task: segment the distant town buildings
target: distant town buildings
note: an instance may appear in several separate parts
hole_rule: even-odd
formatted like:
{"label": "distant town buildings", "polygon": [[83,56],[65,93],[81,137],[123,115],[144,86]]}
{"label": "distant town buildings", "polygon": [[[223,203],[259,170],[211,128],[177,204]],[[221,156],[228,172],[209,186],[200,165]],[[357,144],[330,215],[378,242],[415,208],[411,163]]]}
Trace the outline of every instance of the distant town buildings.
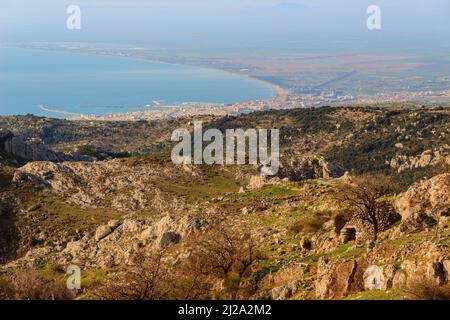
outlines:
{"label": "distant town buildings", "polygon": [[[351,103],[376,104],[390,102],[398,102],[423,101],[433,99],[437,101],[450,101],[450,90],[439,92],[430,91],[379,93],[372,95],[365,95],[355,96],[332,90],[309,91],[304,91],[304,93],[290,93],[285,90],[279,93],[276,98],[267,100],[259,100],[243,102],[232,104],[205,103],[199,102],[184,102],[179,105],[169,106],[163,106],[158,101],[157,108],[147,109],[124,113],[116,113],[99,116],[93,115],[71,114],[71,119],[78,120],[100,120],[121,121],[148,120],[169,119],[190,116],[198,116],[207,115],[224,116],[229,115],[234,116],[251,113],[257,111],[266,111],[272,109],[290,109],[310,107],[316,107],[327,105]],[[155,108],[155,103],[151,105]]]}

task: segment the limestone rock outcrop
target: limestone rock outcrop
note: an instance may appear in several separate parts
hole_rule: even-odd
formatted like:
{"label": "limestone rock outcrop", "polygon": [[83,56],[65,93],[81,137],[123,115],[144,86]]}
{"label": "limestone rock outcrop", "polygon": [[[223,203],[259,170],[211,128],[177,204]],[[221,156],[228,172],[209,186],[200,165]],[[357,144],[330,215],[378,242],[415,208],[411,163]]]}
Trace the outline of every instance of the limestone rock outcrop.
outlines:
{"label": "limestone rock outcrop", "polygon": [[17,265],[36,267],[51,254],[57,263],[65,265],[72,263],[81,267],[106,268],[129,264],[132,260],[133,256],[142,251],[161,250],[179,242],[189,235],[203,230],[203,221],[193,216],[176,217],[171,215],[167,215],[157,221],[142,220],[127,218],[122,221],[114,220],[100,226],[93,232],[85,234],[80,240],[68,242],[64,248],[48,247],[41,247],[32,249],[22,258],[14,262]]}
{"label": "limestone rock outcrop", "polygon": [[51,161],[55,162],[70,161],[92,161],[92,157],[85,156],[75,152],[73,153],[61,153],[50,150],[39,138],[33,137],[29,137],[26,135],[14,135],[10,130],[0,130],[0,149],[7,153],[8,153],[26,160],[39,161]]}
{"label": "limestone rock outcrop", "polygon": [[363,274],[367,266],[367,262],[362,259],[358,260],[340,261],[333,261],[327,257],[321,257],[319,260],[317,269],[316,292],[316,298],[321,299],[336,299],[341,298],[350,293],[360,291],[364,288],[363,279]]}
{"label": "limestone rock outcrop", "polygon": [[311,156],[313,157],[308,157],[296,159],[290,161],[281,168],[278,174],[279,178],[287,178],[291,181],[298,181],[312,179],[318,179],[323,178],[327,179],[334,178],[339,178],[344,175],[345,171],[342,167],[335,165],[322,157],[316,156]]}
{"label": "limestone rock outcrop", "polygon": [[417,183],[410,187],[406,192],[399,195],[396,199],[394,205],[396,209],[402,216],[402,220],[417,219],[422,215],[426,215],[430,217],[437,218],[450,215],[450,173],[446,173],[434,177],[428,180]]}
{"label": "limestone rock outcrop", "polygon": [[182,171],[170,166],[161,166],[157,164],[128,164],[126,160],[116,159],[102,162],[66,162],[62,163],[44,162],[31,162],[17,170],[13,178],[13,182],[19,185],[31,182],[38,189],[48,189],[66,201],[82,207],[108,207],[124,212],[128,212],[150,208],[162,211],[178,209],[184,205],[184,199],[180,199],[158,187],[167,177],[182,176],[189,179],[193,173]]}
{"label": "limestone rock outcrop", "polygon": [[448,152],[449,148],[442,148],[442,150],[435,150],[437,151],[427,150],[417,156],[407,156],[398,154],[393,157],[390,162],[391,168],[395,169],[400,173],[407,170],[418,168],[423,168],[429,166],[435,166],[439,164],[450,164],[450,156]]}
{"label": "limestone rock outcrop", "polygon": [[202,222],[197,218],[190,216],[179,218],[169,215],[167,215],[155,223],[130,219],[126,219],[121,223],[114,221],[99,227],[93,236],[89,235],[78,241],[68,244],[66,249],[62,252],[71,262],[78,263],[82,265],[98,265],[106,267],[129,263],[131,257],[140,250],[140,248],[150,247],[157,250],[179,242],[185,237],[190,234],[201,230],[202,226]]}
{"label": "limestone rock outcrop", "polygon": [[386,265],[381,267],[376,265],[372,265],[367,268],[364,273],[363,277],[365,290],[388,290],[392,288],[395,275],[398,269],[395,265],[389,264],[391,265]]}
{"label": "limestone rock outcrop", "polygon": [[292,297],[301,287],[301,282],[297,280],[294,280],[286,285],[278,287],[276,287],[268,291],[263,297],[264,299],[269,300],[286,300]]}

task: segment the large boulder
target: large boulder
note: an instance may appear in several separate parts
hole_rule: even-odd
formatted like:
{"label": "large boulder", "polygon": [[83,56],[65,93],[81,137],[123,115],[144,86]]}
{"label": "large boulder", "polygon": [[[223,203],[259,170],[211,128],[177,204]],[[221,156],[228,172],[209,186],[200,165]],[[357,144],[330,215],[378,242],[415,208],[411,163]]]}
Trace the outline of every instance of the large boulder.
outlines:
{"label": "large boulder", "polygon": [[372,265],[368,267],[364,273],[363,277],[364,281],[364,286],[365,290],[381,290],[382,276],[382,270],[379,266],[373,265]]}
{"label": "large boulder", "polygon": [[449,283],[450,260],[437,260],[439,259],[429,260],[426,259],[417,261],[411,260],[407,260],[403,261],[399,270],[395,274],[392,285],[393,289],[401,289],[413,285],[418,281],[427,280],[434,282],[438,285],[444,285]]}
{"label": "large boulder", "polygon": [[101,226],[96,229],[95,236],[94,236],[96,241],[100,241],[112,233],[113,229],[107,225],[102,225],[104,226]]}
{"label": "large boulder", "polygon": [[363,274],[366,268],[367,262],[362,259],[358,260],[342,261],[334,261],[327,257],[321,257],[318,263],[316,285],[316,299],[339,299],[347,295],[352,292],[357,292],[363,290],[364,286],[363,279]]}
{"label": "large boulder", "polygon": [[259,175],[253,175],[255,176],[251,176],[250,181],[247,187],[248,190],[260,189],[261,188],[266,184],[265,178],[263,176]]}
{"label": "large boulder", "polygon": [[297,293],[300,288],[301,284],[301,282],[297,280],[295,280],[283,286],[276,287],[268,291],[263,297],[264,299],[269,300],[287,300]]}
{"label": "large boulder", "polygon": [[446,173],[434,177],[428,180],[417,183],[410,187],[406,192],[398,195],[394,203],[395,208],[401,215],[403,220],[411,219],[415,220],[420,218],[424,215],[437,219],[443,216],[450,216],[450,173]]}
{"label": "large boulder", "polygon": [[382,267],[375,265],[370,265],[365,271],[363,276],[364,282],[364,288],[367,290],[387,290],[393,287],[394,278],[397,271],[397,268],[393,265],[386,265]]}

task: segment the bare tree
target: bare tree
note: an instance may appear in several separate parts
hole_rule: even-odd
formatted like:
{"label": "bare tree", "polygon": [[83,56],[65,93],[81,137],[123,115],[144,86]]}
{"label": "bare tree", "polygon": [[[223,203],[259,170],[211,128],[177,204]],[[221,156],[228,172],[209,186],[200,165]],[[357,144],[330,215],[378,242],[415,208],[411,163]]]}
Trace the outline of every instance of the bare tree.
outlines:
{"label": "bare tree", "polygon": [[194,236],[186,242],[187,255],[182,255],[177,258],[163,259],[163,253],[141,254],[135,257],[131,265],[126,267],[122,272],[118,272],[111,276],[95,290],[94,294],[98,299],[113,300],[189,300],[213,298],[214,291],[213,286],[221,282],[225,288],[231,299],[237,299],[244,290],[243,280],[246,273],[256,257],[254,244],[249,232],[239,232],[236,227],[232,230],[222,226],[203,234]]}
{"label": "bare tree", "polygon": [[186,259],[179,261],[165,261],[163,257],[163,252],[152,252],[145,254],[141,253],[136,255],[132,260],[132,264],[125,267],[123,271],[115,273],[111,276],[95,290],[94,296],[103,300],[190,300],[201,299],[207,296],[210,287],[205,278],[201,267],[195,259]]}
{"label": "bare tree", "polygon": [[167,288],[163,285],[165,279],[167,275],[165,270],[162,267],[162,253],[158,252],[147,255],[139,254],[132,259],[132,263],[125,271],[116,273],[110,277],[95,291],[94,295],[100,299],[109,300],[161,300],[167,297],[168,292]]}
{"label": "bare tree", "polygon": [[386,198],[387,196],[393,194],[398,190],[398,186],[394,183],[390,177],[382,174],[367,174],[365,175],[353,178],[339,185],[338,188],[337,199],[350,205],[354,210],[353,217],[369,223],[372,227],[373,231],[373,238],[374,242],[377,240],[382,220],[393,210],[391,204]]}
{"label": "bare tree", "polygon": [[243,279],[246,272],[252,264],[257,256],[252,238],[250,233],[237,230],[232,230],[222,227],[222,228],[210,231],[201,238],[193,243],[195,251],[193,256],[201,262],[203,274],[220,279],[228,290],[232,299],[236,299],[242,290]]}

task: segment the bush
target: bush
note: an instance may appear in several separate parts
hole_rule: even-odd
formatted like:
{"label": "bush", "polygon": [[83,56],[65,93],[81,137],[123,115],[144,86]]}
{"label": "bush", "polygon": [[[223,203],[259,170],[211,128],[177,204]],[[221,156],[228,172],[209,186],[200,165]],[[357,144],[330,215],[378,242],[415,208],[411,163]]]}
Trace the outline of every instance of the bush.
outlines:
{"label": "bush", "polygon": [[222,298],[235,300],[238,299],[247,299],[254,288],[253,283],[247,281],[251,273],[251,267],[256,260],[261,257],[257,251],[250,232],[245,228],[236,227],[232,228],[223,226],[222,228],[210,231],[192,242],[193,252],[191,258],[191,265],[194,260],[197,265],[201,266],[199,274],[208,277],[214,283],[221,282],[225,291]]}
{"label": "bush", "polygon": [[352,216],[352,212],[345,210],[346,211],[339,212],[334,218],[334,222],[335,228],[337,233],[339,233],[346,224],[351,220]]}
{"label": "bush", "polygon": [[414,300],[450,300],[450,285],[448,284],[444,285],[440,285],[435,281],[427,279],[420,279],[422,280],[417,280],[410,284],[405,291],[407,294],[409,299]]}
{"label": "bush", "polygon": [[150,255],[139,254],[133,257],[131,266],[124,272],[119,272],[109,277],[105,283],[98,287],[94,294],[97,298],[104,300],[162,300],[167,298],[167,291],[165,286],[168,281],[168,274],[166,270],[162,265],[162,257],[161,253],[154,253]]}
{"label": "bush", "polygon": [[184,259],[180,261],[175,265],[163,259],[163,252],[150,252],[148,253],[139,253],[132,258],[131,264],[124,269],[109,276],[107,280],[97,286],[93,292],[93,296],[98,299],[105,300],[193,300],[207,297],[208,292],[210,288],[202,276],[198,271],[200,266],[195,265],[194,261],[188,259]]}
{"label": "bush", "polygon": [[74,294],[66,288],[64,284],[60,283],[46,281],[39,276],[35,270],[28,270],[18,274],[3,276],[0,280],[0,299],[7,300],[71,300],[74,298]]}
{"label": "bush", "polygon": [[293,233],[297,234],[300,233],[307,234],[311,233],[315,233],[321,229],[324,223],[328,222],[329,221],[329,217],[320,214],[316,214],[316,215],[304,217],[299,220],[289,227],[289,230]]}

